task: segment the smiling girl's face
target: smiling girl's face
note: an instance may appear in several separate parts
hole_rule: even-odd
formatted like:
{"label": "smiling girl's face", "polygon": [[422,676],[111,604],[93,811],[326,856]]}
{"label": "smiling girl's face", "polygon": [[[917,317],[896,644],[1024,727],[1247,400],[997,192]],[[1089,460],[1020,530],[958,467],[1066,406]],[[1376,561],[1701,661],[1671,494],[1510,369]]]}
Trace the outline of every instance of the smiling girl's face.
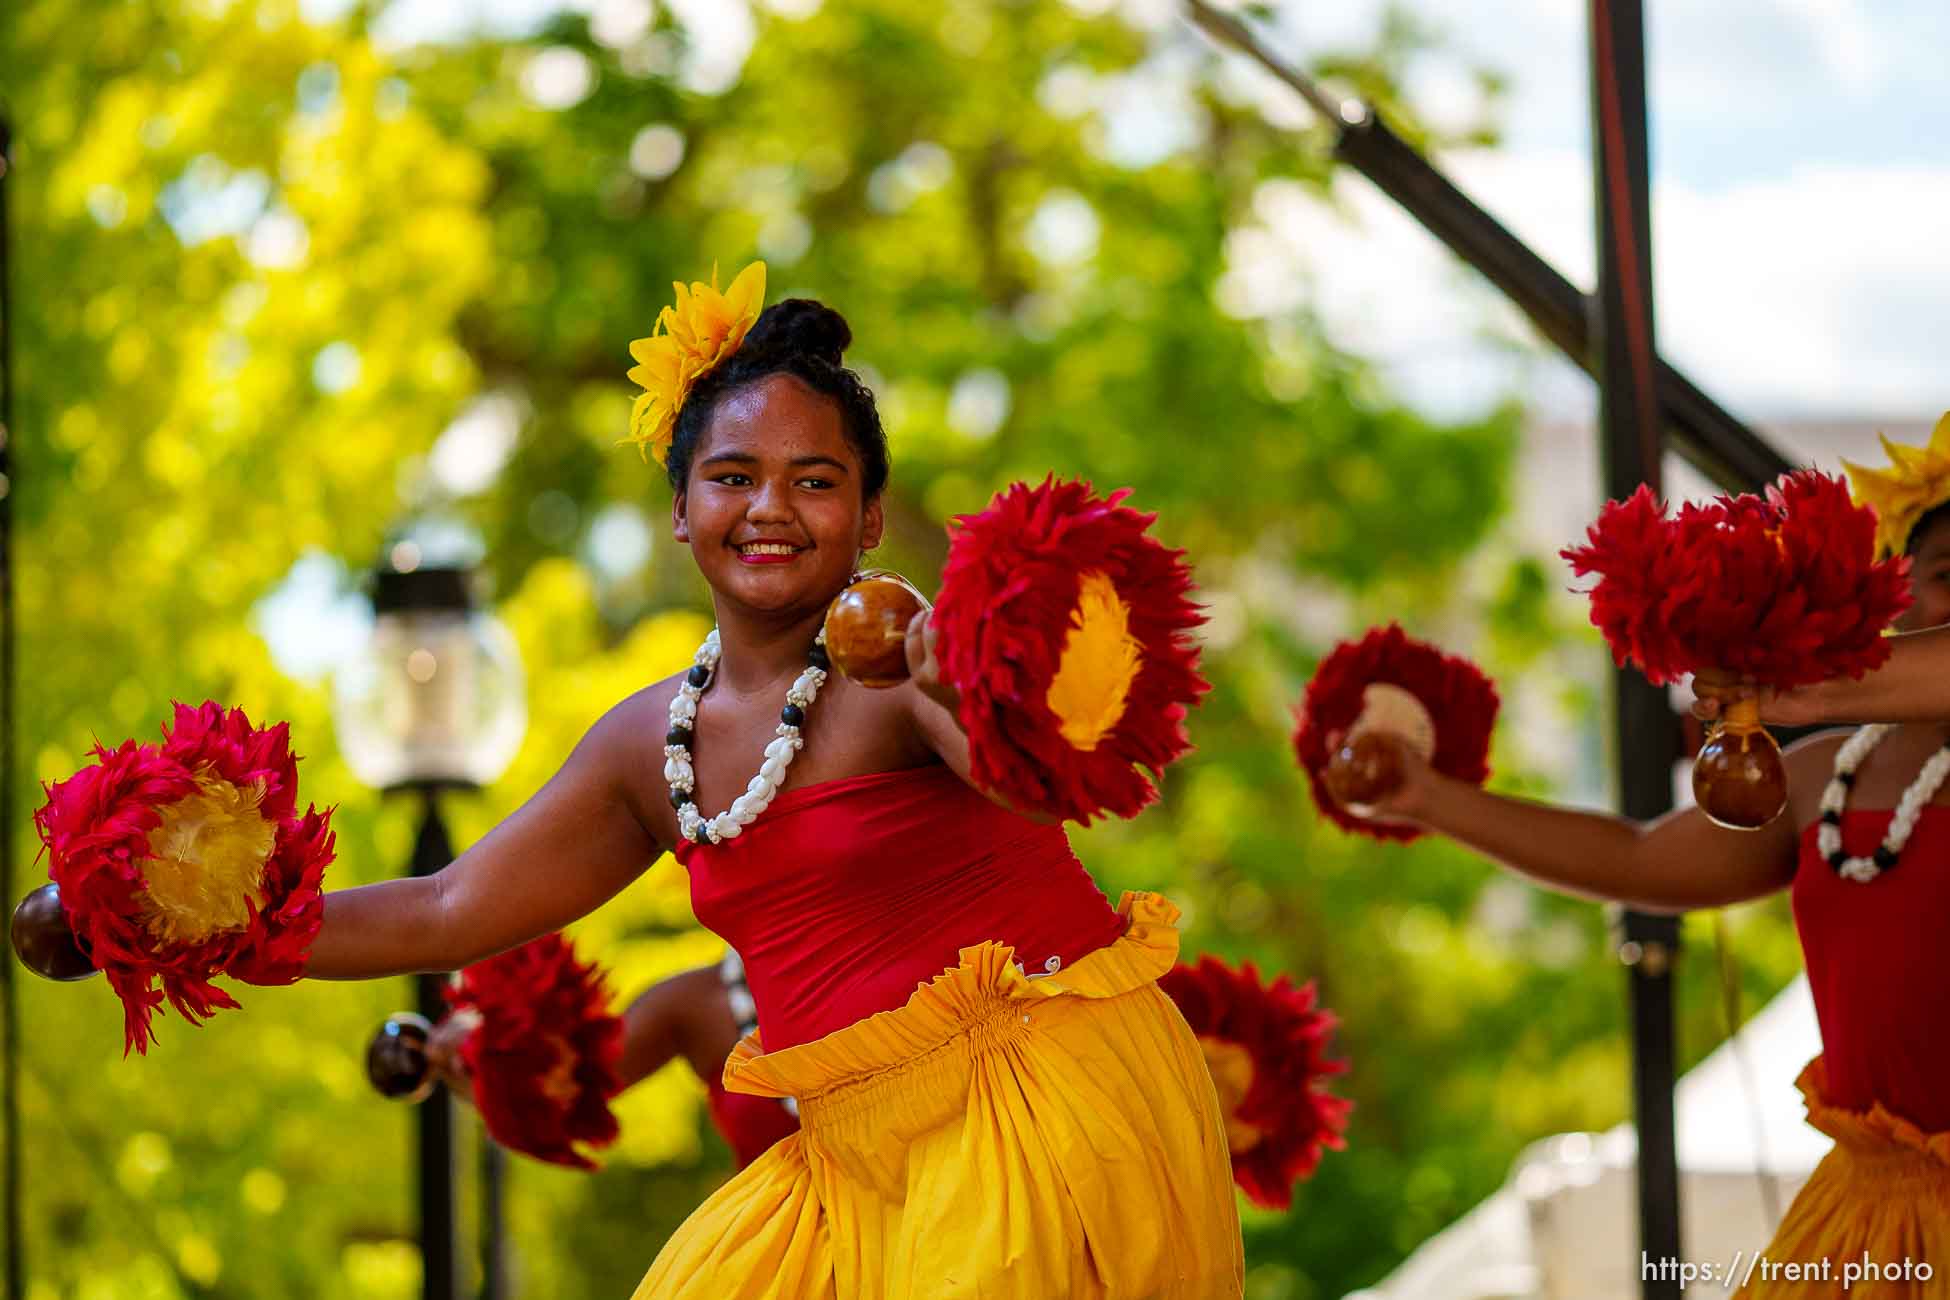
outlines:
{"label": "smiling girl's face", "polygon": [[721,398],[691,461],[685,489],[673,499],[673,536],[691,546],[696,564],[719,597],[759,613],[792,614],[821,609],[847,584],[863,551],[879,543],[883,523],[880,499],[864,500],[861,459],[849,443],[838,404],[787,374],[774,374]]}

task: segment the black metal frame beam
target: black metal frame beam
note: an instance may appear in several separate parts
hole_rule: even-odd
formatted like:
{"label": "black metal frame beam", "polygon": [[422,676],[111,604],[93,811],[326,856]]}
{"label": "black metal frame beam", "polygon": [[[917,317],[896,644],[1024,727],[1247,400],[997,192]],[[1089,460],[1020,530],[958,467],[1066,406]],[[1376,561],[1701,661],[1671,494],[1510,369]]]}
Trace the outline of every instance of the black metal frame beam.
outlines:
{"label": "black metal frame beam", "polygon": [[[1186,0],[1192,20],[1219,41],[1246,54],[1325,113],[1334,131],[1334,156],[1359,172],[1505,295],[1552,346],[1589,375],[1599,377],[1598,320],[1603,313],[1595,296],[1587,295],[1491,216],[1360,100],[1328,99],[1314,82],[1285,64],[1238,17],[1212,9],[1204,0]],[[1673,366],[1655,355],[1653,377],[1656,408],[1675,450],[1720,487],[1730,490],[1752,489],[1793,468],[1790,461]]]}

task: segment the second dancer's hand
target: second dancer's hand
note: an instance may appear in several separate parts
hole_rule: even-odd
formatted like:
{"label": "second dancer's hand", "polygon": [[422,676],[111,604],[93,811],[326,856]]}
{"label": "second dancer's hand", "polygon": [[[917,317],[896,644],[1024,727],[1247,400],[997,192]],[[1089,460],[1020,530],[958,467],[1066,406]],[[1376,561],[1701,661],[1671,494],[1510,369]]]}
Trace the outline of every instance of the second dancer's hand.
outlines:
{"label": "second dancer's hand", "polygon": [[460,1050],[479,1023],[478,1018],[462,1014],[451,1014],[436,1024],[429,1036],[426,1047],[427,1059],[437,1078],[455,1096],[463,1100],[472,1100],[472,1075]]}
{"label": "second dancer's hand", "polygon": [[[1381,738],[1394,751],[1402,778],[1395,788],[1371,804],[1342,804],[1350,814],[1364,820],[1386,825],[1422,825],[1442,776],[1412,746],[1398,738],[1384,734]],[[1343,736],[1336,734],[1329,736],[1329,753],[1339,749]]]}
{"label": "second dancer's hand", "polygon": [[1818,725],[1834,720],[1829,704],[1829,682],[1783,691],[1760,684],[1749,677],[1704,669],[1694,677],[1693,688],[1696,698],[1691,710],[1696,718],[1710,722],[1720,719],[1732,705],[1745,700],[1757,701],[1761,721],[1771,725],[1798,727]]}

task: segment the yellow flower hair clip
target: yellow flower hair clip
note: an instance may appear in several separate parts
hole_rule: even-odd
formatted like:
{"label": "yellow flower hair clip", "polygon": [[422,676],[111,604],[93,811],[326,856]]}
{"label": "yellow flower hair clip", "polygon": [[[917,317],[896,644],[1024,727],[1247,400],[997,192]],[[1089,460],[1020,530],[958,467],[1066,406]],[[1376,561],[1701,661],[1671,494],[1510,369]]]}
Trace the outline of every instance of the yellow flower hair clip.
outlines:
{"label": "yellow flower hair clip", "polygon": [[633,406],[628,440],[661,465],[667,464],[677,416],[696,381],[739,348],[763,307],[766,267],[762,261],[755,261],[738,274],[727,290],[719,292],[715,266],[711,283],[674,284],[675,302],[660,312],[653,335],[630,342],[630,354],[637,364],[628,371],[628,378],[644,389]]}
{"label": "yellow flower hair clip", "polygon": [[1950,412],[1938,422],[1927,445],[1915,447],[1894,443],[1882,435],[1881,442],[1892,463],[1887,470],[1876,470],[1843,461],[1856,502],[1870,505],[1878,516],[1878,558],[1902,553],[1916,524],[1927,512],[1950,501]]}

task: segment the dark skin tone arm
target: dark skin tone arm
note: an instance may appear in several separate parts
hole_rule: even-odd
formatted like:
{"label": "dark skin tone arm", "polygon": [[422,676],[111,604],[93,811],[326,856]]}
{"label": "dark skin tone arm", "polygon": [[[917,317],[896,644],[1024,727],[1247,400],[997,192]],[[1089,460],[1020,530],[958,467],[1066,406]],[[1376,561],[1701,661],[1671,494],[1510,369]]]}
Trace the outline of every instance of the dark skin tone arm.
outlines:
{"label": "dark skin tone arm", "polygon": [[1791,883],[1798,852],[1798,828],[1814,820],[1841,736],[1824,734],[1796,745],[1787,756],[1791,794],[1788,812],[1757,832],[1732,831],[1716,826],[1694,807],[1644,823],[1608,814],[1563,808],[1493,793],[1443,775],[1404,751],[1407,778],[1402,788],[1379,807],[1379,818],[1412,823],[1450,837],[1520,874],[1560,892],[1591,899],[1620,901],[1645,911],[1670,912],[1721,906],[1765,896]]}
{"label": "dark skin tone arm", "polygon": [[[1811,737],[1787,752],[1790,798],[1787,813],[1758,832],[1725,831],[1691,808],[1643,825],[1608,815],[1552,808],[1489,793],[1443,778],[1416,762],[1405,789],[1383,810],[1458,839],[1511,868],[1564,892],[1628,902],[1645,910],[1670,911],[1716,906],[1762,896],[1788,884],[1796,865],[1799,830],[1814,821],[1844,733]],[[1950,517],[1919,527],[1909,552],[1912,605],[1901,618],[1888,665],[1858,681],[1843,680],[1778,694],[1729,677],[1701,674],[1695,682],[1701,717],[1717,717],[1723,702],[1759,695],[1763,720],[1789,725],[1874,721],[1912,723],[1888,734],[1863,763],[1850,794],[1851,807],[1892,809],[1930,756],[1944,743],[1950,714],[1950,597]]]}
{"label": "dark skin tone arm", "polygon": [[910,684],[904,688],[907,716],[912,729],[925,740],[926,745],[963,780],[999,806],[1037,824],[1055,824],[1060,820],[1044,813],[1020,809],[973,781],[969,744],[958,715],[959,692],[941,679],[931,610],[924,610],[911,621],[907,630],[906,649],[910,672]]}
{"label": "dark skin tone arm", "polygon": [[640,995],[624,1013],[624,1034],[618,1074],[626,1088],[656,1072],[672,1059],[682,1057],[700,1078],[708,1083],[720,1077],[726,1060],[739,1040],[739,1029],[716,965],[686,971],[657,983]]}
{"label": "dark skin tone arm", "polygon": [[1950,626],[1892,637],[1892,657],[1882,668],[1857,681],[1842,679],[1824,683],[1817,693],[1816,705],[1824,722],[1857,721],[1940,724],[1950,720]]}
{"label": "dark skin tone arm", "polygon": [[350,979],[457,969],[564,926],[613,896],[653,862],[667,842],[644,805],[642,784],[629,778],[653,761],[661,774],[662,711],[674,686],[662,683],[630,698],[599,720],[548,784],[447,868],[431,876],[389,881],[326,894],[324,920],[306,971],[311,978]]}

